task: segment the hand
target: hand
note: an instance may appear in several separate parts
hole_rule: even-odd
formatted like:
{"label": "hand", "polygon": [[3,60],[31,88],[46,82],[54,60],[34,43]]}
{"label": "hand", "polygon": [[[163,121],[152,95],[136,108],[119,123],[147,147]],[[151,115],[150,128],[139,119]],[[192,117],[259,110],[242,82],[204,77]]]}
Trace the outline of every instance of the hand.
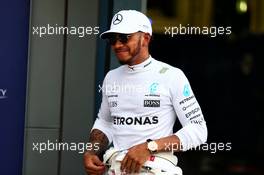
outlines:
{"label": "hand", "polygon": [[143,144],[136,145],[129,149],[126,155],[121,163],[121,170],[122,172],[131,173],[139,173],[140,170],[144,163],[149,159],[150,155],[151,155],[149,150],[147,148],[147,143],[141,143]]}
{"label": "hand", "polygon": [[98,156],[94,154],[87,152],[84,155],[84,166],[87,174],[92,175],[101,175],[105,172],[106,168],[104,164],[100,160]]}

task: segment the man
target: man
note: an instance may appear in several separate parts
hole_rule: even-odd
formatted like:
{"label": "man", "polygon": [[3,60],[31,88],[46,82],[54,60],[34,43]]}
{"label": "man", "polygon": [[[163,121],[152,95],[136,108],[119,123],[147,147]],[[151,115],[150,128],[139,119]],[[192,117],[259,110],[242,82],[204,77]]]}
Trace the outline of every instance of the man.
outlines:
{"label": "man", "polygon": [[[116,150],[128,150],[128,151],[121,163],[121,171],[128,173],[138,173],[143,165],[149,158],[154,153],[186,150],[190,148],[195,147],[205,142],[207,138],[207,128],[199,105],[194,95],[187,79],[182,71],[165,63],[156,60],[150,56],[148,49],[152,34],[152,29],[150,21],[144,14],[134,10],[122,10],[113,16],[110,30],[101,34],[101,38],[108,40],[119,61],[123,65],[118,68],[108,72],[104,80],[103,87],[102,101],[100,111],[90,134],[90,142],[99,144],[100,149],[96,151],[87,151],[84,156],[84,164],[88,174],[102,174],[105,170],[105,166],[98,156],[98,155],[106,150],[108,145],[112,142]],[[173,127],[177,117],[183,127],[180,130],[173,134]]]}

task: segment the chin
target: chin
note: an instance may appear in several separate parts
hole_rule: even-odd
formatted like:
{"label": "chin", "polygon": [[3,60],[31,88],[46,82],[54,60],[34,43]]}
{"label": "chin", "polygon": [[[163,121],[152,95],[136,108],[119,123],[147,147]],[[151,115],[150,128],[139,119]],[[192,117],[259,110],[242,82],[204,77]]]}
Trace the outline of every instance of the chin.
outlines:
{"label": "chin", "polygon": [[119,63],[122,65],[128,64],[130,61],[130,59],[118,59]]}
{"label": "chin", "polygon": [[121,64],[126,64],[130,62],[131,58],[132,57],[124,56],[116,55],[116,56],[118,60]]}

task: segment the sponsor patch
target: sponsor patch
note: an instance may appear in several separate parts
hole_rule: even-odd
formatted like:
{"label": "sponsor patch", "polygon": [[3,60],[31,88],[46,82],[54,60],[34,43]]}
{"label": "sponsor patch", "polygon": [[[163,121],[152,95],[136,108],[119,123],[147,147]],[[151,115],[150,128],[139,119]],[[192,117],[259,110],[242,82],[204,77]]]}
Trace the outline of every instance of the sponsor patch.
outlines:
{"label": "sponsor patch", "polygon": [[144,100],[144,107],[160,107],[160,100]]}

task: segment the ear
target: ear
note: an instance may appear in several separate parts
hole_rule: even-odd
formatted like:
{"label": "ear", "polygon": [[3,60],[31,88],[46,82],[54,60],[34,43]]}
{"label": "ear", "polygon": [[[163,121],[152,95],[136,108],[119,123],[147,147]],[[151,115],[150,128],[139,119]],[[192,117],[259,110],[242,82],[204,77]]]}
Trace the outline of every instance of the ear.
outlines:
{"label": "ear", "polygon": [[142,39],[143,37],[143,45],[144,47],[148,47],[151,37],[148,33],[144,33]]}

